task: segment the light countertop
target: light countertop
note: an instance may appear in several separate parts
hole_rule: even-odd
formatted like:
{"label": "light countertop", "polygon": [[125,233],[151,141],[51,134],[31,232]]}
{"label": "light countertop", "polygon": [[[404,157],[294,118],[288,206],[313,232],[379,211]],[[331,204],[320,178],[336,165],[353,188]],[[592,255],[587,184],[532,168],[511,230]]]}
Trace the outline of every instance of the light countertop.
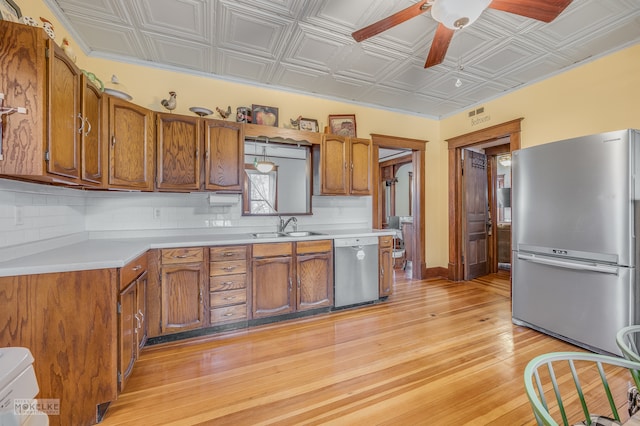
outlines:
{"label": "light countertop", "polygon": [[86,239],[13,259],[0,262],[0,276],[11,276],[98,269],[122,267],[149,249],[203,246],[213,246],[235,244],[247,244],[301,241],[372,236],[392,235],[394,230],[381,230],[362,229],[358,230],[323,230],[321,235],[297,237],[256,238],[249,233],[225,234],[185,235],[156,236],[110,239],[106,238]]}

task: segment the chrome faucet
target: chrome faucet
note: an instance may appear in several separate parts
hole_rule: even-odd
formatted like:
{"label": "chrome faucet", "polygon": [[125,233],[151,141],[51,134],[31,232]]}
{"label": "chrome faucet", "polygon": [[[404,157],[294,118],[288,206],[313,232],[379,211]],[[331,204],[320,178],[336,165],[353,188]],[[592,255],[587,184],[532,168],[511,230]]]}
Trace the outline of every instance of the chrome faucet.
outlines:
{"label": "chrome faucet", "polygon": [[293,227],[294,231],[297,231],[297,218],[293,216],[288,219],[285,221],[282,217],[278,216],[279,220],[278,225],[278,232],[285,232],[286,227],[287,227],[290,222],[293,222]]}

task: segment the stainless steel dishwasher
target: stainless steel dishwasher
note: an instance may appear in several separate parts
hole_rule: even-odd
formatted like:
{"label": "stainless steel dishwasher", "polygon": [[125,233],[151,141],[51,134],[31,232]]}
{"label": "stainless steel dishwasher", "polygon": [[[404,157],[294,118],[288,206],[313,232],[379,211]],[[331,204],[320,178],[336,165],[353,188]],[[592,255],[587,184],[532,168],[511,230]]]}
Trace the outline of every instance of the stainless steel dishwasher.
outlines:
{"label": "stainless steel dishwasher", "polygon": [[335,307],[341,307],[374,301],[379,298],[378,273],[378,237],[357,237],[355,238],[339,238],[334,240],[335,290],[335,296],[334,301]]}

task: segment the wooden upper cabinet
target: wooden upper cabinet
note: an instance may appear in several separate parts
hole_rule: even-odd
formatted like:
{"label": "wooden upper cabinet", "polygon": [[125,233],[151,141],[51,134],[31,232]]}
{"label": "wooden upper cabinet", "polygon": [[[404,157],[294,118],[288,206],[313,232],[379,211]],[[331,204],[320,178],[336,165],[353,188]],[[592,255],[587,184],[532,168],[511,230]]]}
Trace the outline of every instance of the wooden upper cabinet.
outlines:
{"label": "wooden upper cabinet", "polygon": [[109,96],[109,179],[108,183],[110,187],[148,191],[153,190],[153,156],[154,148],[153,113],[149,110],[126,101]]}
{"label": "wooden upper cabinet", "polygon": [[371,184],[372,144],[371,140],[359,138],[350,138],[350,142],[349,146],[350,150],[350,184],[349,191],[351,195],[371,195]]}
{"label": "wooden upper cabinet", "polygon": [[205,123],[205,190],[241,193],[242,189],[244,166],[244,135],[241,123],[207,119]]}
{"label": "wooden upper cabinet", "polygon": [[82,181],[91,183],[100,186],[104,184],[106,157],[104,150],[105,146],[103,134],[106,126],[103,125],[105,108],[101,91],[83,75],[81,81],[82,94],[81,115],[83,119],[83,124],[82,131],[80,135],[81,145],[81,177]]}
{"label": "wooden upper cabinet", "polygon": [[319,185],[315,184],[315,193],[322,195],[371,195],[371,177],[372,145],[369,139],[353,138],[327,134],[323,138],[319,151],[319,169],[316,177],[319,181]]}
{"label": "wooden upper cabinet", "polygon": [[348,170],[349,166],[349,153],[348,138],[342,136],[327,134],[322,141],[320,149],[321,185],[321,193],[328,195],[348,195],[349,191],[349,175]]}
{"label": "wooden upper cabinet", "polygon": [[200,179],[202,158],[201,154],[202,134],[202,120],[198,118],[171,114],[156,114],[156,148],[157,152],[156,173],[156,187],[161,190],[181,191],[200,190]]}
{"label": "wooden upper cabinet", "polygon": [[80,142],[81,132],[84,126],[83,118],[80,112],[80,81],[82,73],[58,46],[53,43],[49,42],[50,49],[47,58],[48,82],[48,104],[47,108],[48,118],[48,164],[47,169],[49,173],[73,179],[80,179]]}

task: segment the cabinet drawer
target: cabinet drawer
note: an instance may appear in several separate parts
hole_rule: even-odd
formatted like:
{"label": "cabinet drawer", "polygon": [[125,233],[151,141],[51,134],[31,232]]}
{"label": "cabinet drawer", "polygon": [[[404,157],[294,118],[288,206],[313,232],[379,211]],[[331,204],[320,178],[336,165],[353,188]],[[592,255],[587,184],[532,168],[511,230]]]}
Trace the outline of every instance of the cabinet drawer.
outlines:
{"label": "cabinet drawer", "polygon": [[216,291],[224,291],[229,290],[242,289],[246,288],[246,274],[236,274],[234,275],[228,275],[214,276],[210,278],[210,283],[209,290],[213,292]]}
{"label": "cabinet drawer", "polygon": [[210,261],[220,261],[239,260],[246,259],[246,246],[234,246],[230,247],[214,247],[210,248]]}
{"label": "cabinet drawer", "polygon": [[218,323],[238,320],[247,319],[247,304],[240,304],[236,305],[212,309],[211,308],[210,315],[210,324],[214,325]]}
{"label": "cabinet drawer", "polygon": [[391,236],[380,236],[379,239],[379,248],[388,248],[392,246],[393,241],[393,237]]}
{"label": "cabinet drawer", "polygon": [[124,267],[120,268],[120,285],[119,290],[122,290],[126,287],[133,281],[142,273],[147,270],[148,265],[147,256],[146,252],[132,261],[126,264]]}
{"label": "cabinet drawer", "polygon": [[162,249],[161,252],[162,264],[176,264],[183,263],[202,262],[204,257],[204,252],[202,248],[177,248],[173,249]]}
{"label": "cabinet drawer", "polygon": [[210,262],[210,276],[217,276],[235,274],[242,274],[246,273],[246,260],[239,260],[237,261],[215,262]]}
{"label": "cabinet drawer", "polygon": [[330,252],[332,249],[332,240],[319,240],[317,241],[302,241],[296,243],[296,253],[301,254],[313,253]]}
{"label": "cabinet drawer", "polygon": [[279,243],[253,244],[253,258],[263,257],[267,257],[288,256],[292,255],[292,243]]}
{"label": "cabinet drawer", "polygon": [[246,303],[246,289],[239,289],[235,290],[231,290],[218,292],[210,292],[210,307],[214,308],[242,303]]}

